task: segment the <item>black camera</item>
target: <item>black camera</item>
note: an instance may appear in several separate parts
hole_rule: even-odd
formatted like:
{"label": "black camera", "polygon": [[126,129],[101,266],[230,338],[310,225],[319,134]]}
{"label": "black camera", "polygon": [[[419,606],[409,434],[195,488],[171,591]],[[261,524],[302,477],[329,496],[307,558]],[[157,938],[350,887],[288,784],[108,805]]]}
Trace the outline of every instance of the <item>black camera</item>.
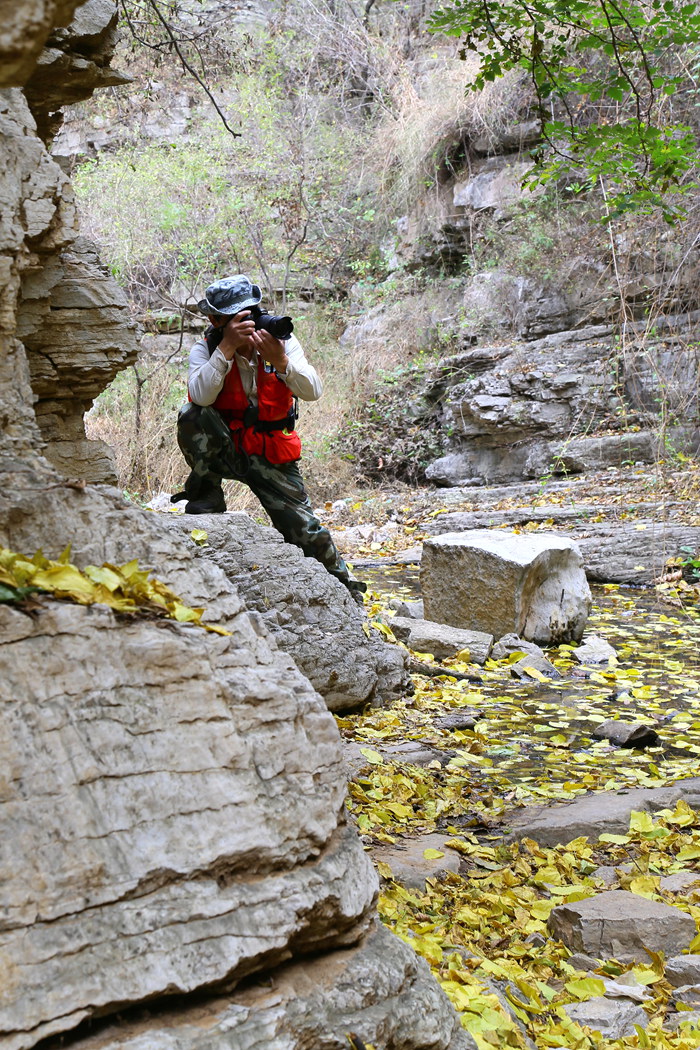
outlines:
{"label": "black camera", "polygon": [[250,313],[251,317],[254,321],[256,330],[263,329],[267,331],[275,338],[279,340],[285,340],[289,338],[293,331],[294,326],[291,317],[273,315],[262,310],[259,306],[255,305],[246,308]]}

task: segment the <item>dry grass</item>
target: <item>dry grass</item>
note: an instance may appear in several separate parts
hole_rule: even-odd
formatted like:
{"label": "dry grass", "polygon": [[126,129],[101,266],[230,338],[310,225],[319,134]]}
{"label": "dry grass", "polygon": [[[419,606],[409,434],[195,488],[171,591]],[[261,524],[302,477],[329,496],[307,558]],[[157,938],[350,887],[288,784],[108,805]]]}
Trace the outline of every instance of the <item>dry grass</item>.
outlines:
{"label": "dry grass", "polygon": [[386,115],[378,129],[369,160],[381,176],[382,184],[389,189],[396,205],[402,209],[412,206],[453,172],[453,165],[467,163],[466,142],[484,134],[493,136],[517,121],[519,112],[527,110],[527,96],[519,73],[508,74],[479,93],[468,92],[467,86],[477,71],[478,61],[475,55],[463,61],[454,56],[454,47],[450,46],[434,59],[440,75],[431,75],[429,70],[417,81],[405,68],[392,112]]}

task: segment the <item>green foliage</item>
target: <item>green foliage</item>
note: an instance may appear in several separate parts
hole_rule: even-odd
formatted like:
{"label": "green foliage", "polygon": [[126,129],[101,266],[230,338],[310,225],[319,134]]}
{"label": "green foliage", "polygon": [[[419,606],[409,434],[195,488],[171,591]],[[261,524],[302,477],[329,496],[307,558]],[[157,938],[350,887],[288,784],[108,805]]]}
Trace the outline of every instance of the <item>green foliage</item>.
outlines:
{"label": "green foliage", "polygon": [[[357,135],[350,122],[338,121],[330,101],[298,80],[309,43],[270,30],[259,33],[253,43],[249,37],[230,38],[229,46],[238,61],[213,85],[229,124],[241,130],[235,139],[214,115],[192,126],[187,138],[168,143],[125,145],[80,166],[74,179],[85,230],[103,244],[103,255],[136,304],[146,306],[156,292],[183,302],[221,271],[241,270],[257,273],[269,291],[286,289],[291,265],[321,281],[348,270],[352,262],[363,257],[374,237],[375,215],[362,198],[353,171],[357,162]],[[163,79],[174,74],[164,69]]]}
{"label": "green foliage", "polygon": [[470,86],[476,91],[513,69],[525,71],[535,90],[546,143],[536,158],[540,161],[529,182],[545,183],[565,172],[582,171],[584,183],[602,182],[609,187],[609,202],[613,215],[633,208],[646,212],[658,207],[669,222],[679,215],[679,205],[669,199],[690,189],[686,176],[697,160],[696,140],[690,127],[674,119],[669,100],[690,84],[681,54],[682,48],[700,43],[700,11],[694,3],[680,4],[667,0],[457,0],[432,15],[431,29],[464,38],[463,58],[468,51],[479,53],[480,67]]}

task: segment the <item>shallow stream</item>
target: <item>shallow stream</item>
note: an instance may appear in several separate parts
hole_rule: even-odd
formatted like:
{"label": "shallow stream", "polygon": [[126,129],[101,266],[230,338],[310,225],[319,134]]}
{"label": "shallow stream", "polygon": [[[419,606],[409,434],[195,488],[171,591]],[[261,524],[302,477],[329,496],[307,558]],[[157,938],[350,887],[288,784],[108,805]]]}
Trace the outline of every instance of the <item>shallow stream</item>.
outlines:
{"label": "shallow stream", "polygon": [[[489,661],[483,669],[446,660],[446,664],[479,676],[481,683],[417,676],[415,697],[384,711],[359,718],[351,735],[359,741],[391,743],[411,739],[448,753],[441,761],[447,770],[467,777],[470,795],[518,803],[544,798],[571,798],[591,790],[660,785],[680,777],[696,775],[700,766],[700,617],[695,609],[680,610],[661,602],[654,592],[606,585],[593,588],[594,605],[586,633],[602,635],[617,651],[617,665],[581,668],[566,645],[546,653],[564,677],[556,682],[514,679],[508,663]],[[419,570],[394,566],[362,572],[376,596],[372,618],[391,625],[386,603],[391,596],[412,600],[419,596]],[[597,725],[612,718],[654,726],[659,744],[642,749],[620,748],[592,736]],[[439,717],[466,707],[476,718],[473,730],[447,730],[439,727]]]}

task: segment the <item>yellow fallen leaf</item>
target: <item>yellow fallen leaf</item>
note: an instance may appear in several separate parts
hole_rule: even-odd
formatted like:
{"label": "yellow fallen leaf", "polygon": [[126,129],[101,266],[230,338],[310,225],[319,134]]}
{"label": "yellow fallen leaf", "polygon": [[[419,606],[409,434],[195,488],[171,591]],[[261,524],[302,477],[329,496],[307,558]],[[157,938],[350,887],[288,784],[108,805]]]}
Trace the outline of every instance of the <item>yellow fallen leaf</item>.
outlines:
{"label": "yellow fallen leaf", "polygon": [[537,669],[532,667],[526,666],[522,669],[528,676],[534,679],[543,683],[547,683],[550,682],[550,679]]}
{"label": "yellow fallen leaf", "polygon": [[360,752],[367,760],[370,764],[379,765],[383,764],[384,760],[381,754],[375,750],[370,748],[360,748]]}
{"label": "yellow fallen leaf", "polygon": [[565,989],[578,1000],[583,1001],[592,998],[602,996],[605,991],[605,983],[599,978],[590,977],[570,981],[565,984]]}
{"label": "yellow fallen leaf", "polygon": [[631,880],[628,888],[634,893],[652,900],[659,891],[660,880],[658,876],[648,875],[640,875]]}
{"label": "yellow fallen leaf", "polygon": [[445,856],[444,852],[434,848],[428,848],[423,851],[424,858],[429,859],[437,859],[441,858]]}

